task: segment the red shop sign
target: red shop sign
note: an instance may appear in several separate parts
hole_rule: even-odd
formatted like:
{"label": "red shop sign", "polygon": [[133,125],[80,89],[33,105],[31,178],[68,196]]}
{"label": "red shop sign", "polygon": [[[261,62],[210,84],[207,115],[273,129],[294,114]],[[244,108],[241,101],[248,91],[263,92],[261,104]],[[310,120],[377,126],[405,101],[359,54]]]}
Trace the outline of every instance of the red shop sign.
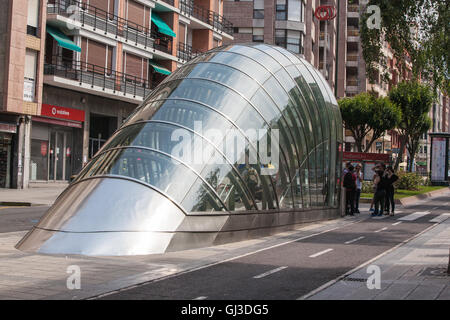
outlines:
{"label": "red shop sign", "polygon": [[42,141],[41,144],[41,154],[42,156],[46,156],[47,154],[47,142]]}
{"label": "red shop sign", "polygon": [[82,110],[64,107],[45,104],[42,104],[41,113],[42,116],[75,121],[84,122],[85,116],[85,112]]}

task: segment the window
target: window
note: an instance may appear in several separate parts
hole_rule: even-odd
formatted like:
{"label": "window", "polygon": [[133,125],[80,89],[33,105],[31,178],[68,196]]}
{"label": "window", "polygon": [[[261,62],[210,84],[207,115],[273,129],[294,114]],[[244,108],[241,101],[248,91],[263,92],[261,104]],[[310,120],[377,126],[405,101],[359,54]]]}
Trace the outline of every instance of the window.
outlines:
{"label": "window", "polygon": [[38,25],[39,15],[39,0],[28,0],[28,4],[27,25],[27,34],[35,36],[37,36]]}
{"label": "window", "polygon": [[253,10],[253,18],[256,19],[264,19],[264,10]]}
{"label": "window", "polygon": [[37,52],[33,50],[28,49],[26,50],[25,63],[24,82],[23,97],[24,101],[28,101],[30,102],[34,101],[35,93],[36,66],[37,64]]}
{"label": "window", "polygon": [[233,33],[239,33],[239,28],[237,27],[233,27]]}
{"label": "window", "polygon": [[276,20],[286,20],[287,16],[286,13],[286,6],[285,4],[281,5],[276,4]]}
{"label": "window", "polygon": [[288,20],[292,21],[296,21],[300,22],[301,20],[301,0],[288,0]]}
{"label": "window", "polygon": [[264,42],[264,36],[254,35],[253,36],[253,42]]}

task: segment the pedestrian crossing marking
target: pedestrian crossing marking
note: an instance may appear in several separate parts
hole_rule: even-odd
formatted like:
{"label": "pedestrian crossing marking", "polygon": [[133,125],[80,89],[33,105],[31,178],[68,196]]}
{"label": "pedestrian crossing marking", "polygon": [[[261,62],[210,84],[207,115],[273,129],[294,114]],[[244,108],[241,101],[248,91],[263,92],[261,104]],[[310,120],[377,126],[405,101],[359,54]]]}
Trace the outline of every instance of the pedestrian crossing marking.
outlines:
{"label": "pedestrian crossing marking", "polygon": [[415,212],[406,216],[402,217],[396,220],[409,221],[413,221],[418,219],[426,215],[430,214],[430,211],[425,211],[421,212]]}
{"label": "pedestrian crossing marking", "polygon": [[440,223],[444,221],[450,217],[450,213],[444,213],[442,214],[441,214],[430,220],[429,222],[433,222]]}

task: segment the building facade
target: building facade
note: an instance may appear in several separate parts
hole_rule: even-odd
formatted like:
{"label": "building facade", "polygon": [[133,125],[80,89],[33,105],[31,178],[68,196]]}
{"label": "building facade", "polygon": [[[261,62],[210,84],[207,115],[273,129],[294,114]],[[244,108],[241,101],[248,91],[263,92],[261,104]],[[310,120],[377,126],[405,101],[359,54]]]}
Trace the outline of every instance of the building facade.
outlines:
{"label": "building facade", "polygon": [[200,53],[221,45],[224,39],[232,39],[232,24],[222,16],[223,4],[221,0],[91,0],[7,0],[9,8],[0,16],[2,40],[7,44],[0,49],[0,60],[5,66],[0,87],[1,107],[0,143],[2,148],[0,170],[0,187],[26,187],[31,183],[67,181],[80,170],[144,98],[175,69]]}
{"label": "building facade", "polygon": [[316,67],[319,65],[319,24],[316,18],[314,18],[314,11],[319,2],[315,0],[255,0],[243,1],[225,0],[224,5],[224,12],[233,25],[233,34],[234,40],[225,39],[224,43],[242,43],[257,42],[277,45],[304,56],[304,58]]}

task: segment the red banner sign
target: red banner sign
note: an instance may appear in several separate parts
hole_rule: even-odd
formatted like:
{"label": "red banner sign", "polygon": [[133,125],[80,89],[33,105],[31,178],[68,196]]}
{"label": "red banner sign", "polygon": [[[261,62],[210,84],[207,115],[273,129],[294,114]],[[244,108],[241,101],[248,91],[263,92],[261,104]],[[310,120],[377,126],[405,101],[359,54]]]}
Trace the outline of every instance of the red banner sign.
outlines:
{"label": "red banner sign", "polygon": [[85,116],[85,112],[82,110],[75,109],[71,108],[56,106],[46,104],[42,104],[41,115],[43,116],[61,119],[75,121],[84,122]]}
{"label": "red banner sign", "polygon": [[370,153],[350,152],[345,152],[344,151],[343,156],[344,161],[347,160],[355,160],[364,161],[362,160],[369,161],[376,161],[389,162],[390,158],[390,154],[378,153]]}

